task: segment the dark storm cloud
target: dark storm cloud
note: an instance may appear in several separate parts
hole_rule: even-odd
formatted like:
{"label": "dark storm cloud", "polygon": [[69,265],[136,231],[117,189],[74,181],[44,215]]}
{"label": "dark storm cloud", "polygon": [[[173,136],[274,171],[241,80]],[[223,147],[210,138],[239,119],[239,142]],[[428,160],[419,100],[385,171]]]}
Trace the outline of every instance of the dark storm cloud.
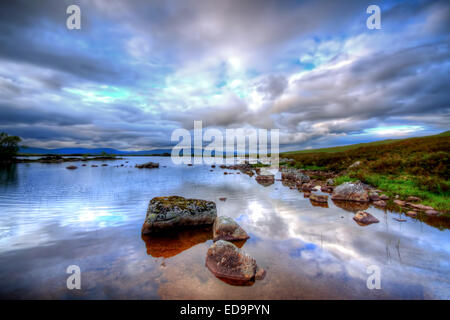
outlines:
{"label": "dark storm cloud", "polygon": [[[106,37],[118,36],[102,25],[97,26],[104,34],[96,34],[95,29],[95,19],[83,18],[83,29],[75,31],[71,31],[66,28],[66,9],[69,5],[82,3],[82,1],[47,1],[5,1],[0,4],[0,43],[0,57],[29,64],[64,72],[80,78],[105,83],[126,83],[137,77],[134,70],[126,70],[127,68],[121,61],[120,56],[122,48],[118,46],[107,48],[102,47]],[[80,45],[86,45],[90,43],[88,50],[83,49]],[[90,10],[86,10],[85,14],[89,17]],[[111,49],[111,56],[107,53]],[[98,46],[94,45],[98,41]]]}
{"label": "dark storm cloud", "polygon": [[0,125],[24,124],[31,125],[41,123],[53,124],[59,126],[68,126],[78,124],[86,124],[91,123],[92,119],[89,119],[87,113],[79,114],[71,114],[53,111],[46,111],[41,109],[35,108],[12,107],[7,105],[0,104]]}

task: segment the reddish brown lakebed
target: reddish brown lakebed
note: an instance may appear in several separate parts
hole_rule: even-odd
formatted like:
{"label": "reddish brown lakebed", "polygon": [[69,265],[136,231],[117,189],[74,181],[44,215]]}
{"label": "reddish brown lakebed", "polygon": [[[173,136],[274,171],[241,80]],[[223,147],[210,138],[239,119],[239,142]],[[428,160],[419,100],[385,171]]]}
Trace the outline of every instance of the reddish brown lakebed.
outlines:
{"label": "reddish brown lakebed", "polygon": [[[102,161],[94,161],[84,168],[79,162],[57,164],[23,163],[0,171],[0,298],[82,299],[367,299],[450,299],[450,231],[430,216],[426,221],[371,206],[356,206],[351,203],[313,203],[300,192],[285,186],[278,179],[271,185],[256,183],[255,178],[229,170],[202,165],[173,165],[170,158],[148,157],[131,157],[123,160],[108,161],[108,166],[101,166]],[[235,286],[216,278],[205,266],[206,253],[212,242],[211,228],[181,231],[166,237],[141,236],[141,229],[149,200],[155,196],[176,195],[215,201],[218,215],[232,216],[251,237],[238,245],[253,257],[267,272],[264,279],[247,286]],[[81,290],[67,290],[68,265],[78,265],[81,270]],[[368,266],[379,266],[381,273],[381,289],[367,289]],[[360,226],[353,220],[354,212],[363,208],[381,222],[367,226]],[[160,162],[158,169],[138,169],[133,166],[149,161]],[[64,169],[69,165],[79,166],[76,170]],[[224,176],[223,171],[235,173]]]}

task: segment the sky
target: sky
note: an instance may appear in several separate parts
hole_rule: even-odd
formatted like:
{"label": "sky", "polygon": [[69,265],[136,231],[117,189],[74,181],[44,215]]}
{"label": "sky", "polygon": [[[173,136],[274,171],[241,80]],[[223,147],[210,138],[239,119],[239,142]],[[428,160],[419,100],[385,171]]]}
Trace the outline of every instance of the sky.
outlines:
{"label": "sky", "polygon": [[[194,120],[201,120],[204,128],[280,129],[280,150],[298,150],[439,133],[450,129],[450,84],[449,77],[450,55],[450,4],[446,1],[370,1],[198,0],[194,1],[150,0],[29,1],[14,0],[0,2],[0,130],[21,137],[26,146],[46,148],[80,147],[91,148],[109,147],[124,150],[142,150],[171,147],[171,133],[178,128],[193,129]],[[74,3],[81,8],[81,30],[68,30],[66,8]],[[381,29],[368,30],[366,9],[371,3],[381,7]]]}

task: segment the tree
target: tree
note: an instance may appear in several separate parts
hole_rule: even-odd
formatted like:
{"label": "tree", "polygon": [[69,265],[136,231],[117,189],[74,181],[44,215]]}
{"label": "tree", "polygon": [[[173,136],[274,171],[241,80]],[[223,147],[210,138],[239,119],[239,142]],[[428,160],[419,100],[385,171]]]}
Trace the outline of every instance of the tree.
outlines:
{"label": "tree", "polygon": [[0,132],[0,161],[8,161],[14,158],[16,155],[19,149],[18,143],[21,142],[21,138],[17,136],[10,136],[6,133],[2,132],[1,134]]}

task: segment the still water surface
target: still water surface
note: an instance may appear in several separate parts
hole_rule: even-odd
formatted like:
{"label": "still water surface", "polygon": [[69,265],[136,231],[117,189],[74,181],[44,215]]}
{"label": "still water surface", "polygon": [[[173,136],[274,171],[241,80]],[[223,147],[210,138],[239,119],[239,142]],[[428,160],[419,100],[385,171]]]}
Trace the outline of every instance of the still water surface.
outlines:
{"label": "still water surface", "polygon": [[[291,190],[279,181],[267,187],[258,184],[255,179],[243,174],[224,175],[222,169],[211,169],[208,165],[176,166],[166,157],[130,157],[124,160],[108,161],[106,167],[100,166],[102,162],[86,162],[86,168],[76,161],[77,170],[64,169],[73,163],[54,164],[22,163],[9,170],[0,171],[0,298],[41,299],[378,299],[450,299],[450,233],[448,229],[435,227],[416,219],[371,207],[366,210],[378,218],[380,223],[364,227],[353,222],[353,212],[358,209],[329,201],[328,208],[315,206],[297,190]],[[252,237],[242,246],[267,272],[266,278],[249,286],[232,286],[216,278],[205,266],[206,251],[212,243],[210,229],[183,231],[170,238],[142,238],[140,233],[149,200],[153,197],[175,195],[216,201],[219,215],[232,216]],[[66,286],[66,267],[77,264],[81,269],[81,290],[68,290]],[[367,266],[378,265],[381,271],[381,290],[368,290],[367,285]],[[134,164],[149,161],[160,161],[160,169],[135,169]],[[400,222],[393,219],[401,217],[407,221]]]}

